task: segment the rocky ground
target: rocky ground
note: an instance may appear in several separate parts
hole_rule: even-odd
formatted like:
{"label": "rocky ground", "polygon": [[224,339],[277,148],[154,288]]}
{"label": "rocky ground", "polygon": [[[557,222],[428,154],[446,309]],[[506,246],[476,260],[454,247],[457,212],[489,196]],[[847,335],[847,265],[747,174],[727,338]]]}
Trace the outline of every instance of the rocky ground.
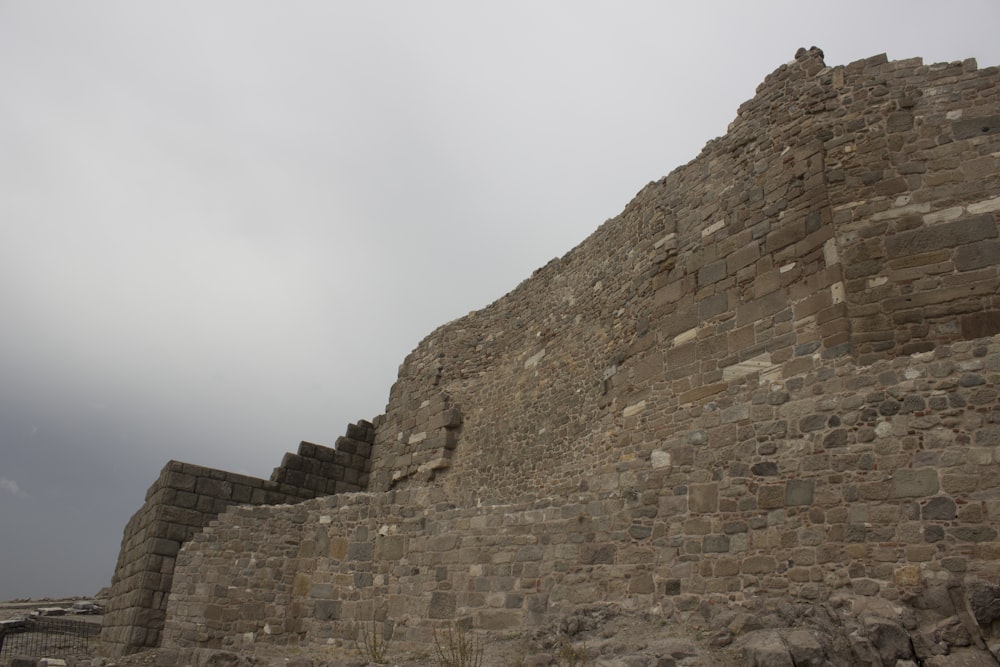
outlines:
{"label": "rocky ground", "polygon": [[905,600],[891,601],[845,593],[817,603],[778,601],[740,607],[718,603],[686,608],[683,599],[641,612],[608,605],[581,607],[548,627],[486,638],[470,631],[441,636],[437,650],[420,653],[402,651],[390,640],[379,657],[354,645],[332,645],[325,649],[284,649],[250,655],[219,651],[202,651],[181,655],[165,650],[146,651],[118,659],[104,658],[98,641],[87,655],[66,656],[69,667],[166,667],[181,663],[209,667],[363,667],[372,665],[475,667],[734,667],[1000,667],[1000,587],[980,581],[923,588]]}

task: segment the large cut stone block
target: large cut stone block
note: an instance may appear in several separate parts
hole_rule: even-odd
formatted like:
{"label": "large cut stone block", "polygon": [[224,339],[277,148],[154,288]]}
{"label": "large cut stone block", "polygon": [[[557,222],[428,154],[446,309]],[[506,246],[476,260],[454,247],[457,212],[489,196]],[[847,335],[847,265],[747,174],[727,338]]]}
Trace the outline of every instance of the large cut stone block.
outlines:
{"label": "large cut stone block", "polygon": [[992,214],[985,214],[952,222],[900,232],[886,239],[886,251],[891,258],[921,253],[973,243],[998,236],[997,226]]}
{"label": "large cut stone block", "polygon": [[894,498],[930,496],[936,494],[940,487],[937,469],[922,468],[913,470],[907,469],[897,470],[892,477],[891,495]]}
{"label": "large cut stone block", "polygon": [[689,510],[692,512],[715,512],[718,507],[718,484],[714,483],[706,484],[694,484],[690,485],[688,497],[689,501]]}
{"label": "large cut stone block", "polygon": [[432,593],[430,604],[428,610],[428,617],[436,619],[450,619],[455,616],[456,608],[456,598],[453,593],[441,592],[439,591]]}
{"label": "large cut stone block", "polygon": [[811,505],[813,501],[814,491],[814,482],[811,480],[789,480],[786,485],[785,490],[785,505],[792,506]]}

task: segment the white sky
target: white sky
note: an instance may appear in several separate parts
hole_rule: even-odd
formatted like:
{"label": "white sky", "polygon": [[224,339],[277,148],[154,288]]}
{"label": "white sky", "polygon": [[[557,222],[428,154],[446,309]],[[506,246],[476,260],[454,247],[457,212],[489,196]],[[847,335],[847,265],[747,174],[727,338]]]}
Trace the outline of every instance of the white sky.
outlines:
{"label": "white sky", "polygon": [[264,477],[303,439],[331,445],[349,422],[381,413],[402,358],[436,326],[490,303],[618,213],[641,187],[694,158],[707,140],[720,135],[766,74],[792,58],[798,46],[821,46],[831,66],[886,52],[892,60],[922,56],[926,63],[977,58],[981,67],[1000,64],[1000,4],[994,0],[959,2],[652,2],[288,1],[0,0],[0,574],[0,599],[93,593],[110,582],[123,527],[166,461],[172,458]]}

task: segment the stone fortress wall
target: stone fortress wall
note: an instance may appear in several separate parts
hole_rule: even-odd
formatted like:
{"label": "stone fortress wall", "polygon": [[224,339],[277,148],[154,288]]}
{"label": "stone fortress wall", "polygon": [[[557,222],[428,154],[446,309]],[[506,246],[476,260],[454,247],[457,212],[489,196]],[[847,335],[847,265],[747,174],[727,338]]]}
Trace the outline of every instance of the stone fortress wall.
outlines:
{"label": "stone fortress wall", "polygon": [[148,489],[143,507],[134,514],[126,526],[112,584],[111,598],[102,626],[102,639],[108,647],[121,654],[159,645],[178,552],[183,545],[229,507],[235,505],[267,505],[290,504],[329,494],[363,490],[367,486],[374,429],[370,423],[364,421],[349,426],[346,435],[338,439],[334,449],[305,442],[301,442],[297,454],[288,453],[269,480],[173,461],[167,463],[156,482]]}
{"label": "stone fortress wall", "polygon": [[[561,259],[553,260],[506,297],[434,332],[405,360],[378,433],[371,491],[427,482],[432,476],[463,501],[494,501],[547,490],[561,492],[600,482],[623,459],[644,457],[709,407],[742,403],[731,396],[744,388],[808,373],[828,359],[848,354],[865,366],[880,358],[933,350],[937,344],[1000,331],[997,272],[998,244],[995,212],[1000,209],[997,139],[1000,129],[995,70],[977,71],[972,63],[925,67],[917,61],[887,62],[884,57],[828,69],[814,52],[770,74],[754,99],[744,104],[726,136],[710,142],[696,160],[643,189],[622,213]],[[464,420],[443,449],[432,407],[445,401]],[[751,421],[755,430],[781,429],[756,416]],[[426,472],[396,479],[421,459]]]}
{"label": "stone fortress wall", "polygon": [[367,493],[338,494],[293,506],[232,507],[188,539],[176,557],[162,644],[176,650],[310,644],[355,637],[359,621],[374,620],[400,641],[427,646],[437,624],[465,619],[486,630],[516,630],[544,625],[576,605],[598,602],[681,613],[708,602],[749,604],[779,595],[816,600],[842,588],[895,600],[927,582],[974,576],[997,581],[1000,544],[1000,70],[967,62],[933,65],[878,57],[830,68],[812,48],[768,76],[723,136],[708,143],[697,159],[644,188],[624,211],[563,257],[552,261],[498,302],[433,331],[403,362],[385,414],[376,419]]}

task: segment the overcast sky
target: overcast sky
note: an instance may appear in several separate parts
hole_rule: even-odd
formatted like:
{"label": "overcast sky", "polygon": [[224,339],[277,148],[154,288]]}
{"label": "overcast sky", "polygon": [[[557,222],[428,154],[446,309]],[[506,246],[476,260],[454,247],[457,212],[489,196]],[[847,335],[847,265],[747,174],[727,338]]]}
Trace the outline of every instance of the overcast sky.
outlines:
{"label": "overcast sky", "polygon": [[265,477],[301,439],[331,445],[349,422],[381,414],[402,358],[435,327],[496,300],[553,257],[561,256],[621,209],[641,187],[694,158],[706,141],[721,134],[760,81],[803,46],[820,45],[832,66],[885,52],[894,60],[922,55],[927,63],[977,58],[981,67],[1000,64],[1000,2],[860,2],[444,2],[0,0],[0,598],[93,594],[110,582],[123,528],[168,459],[177,459]]}

